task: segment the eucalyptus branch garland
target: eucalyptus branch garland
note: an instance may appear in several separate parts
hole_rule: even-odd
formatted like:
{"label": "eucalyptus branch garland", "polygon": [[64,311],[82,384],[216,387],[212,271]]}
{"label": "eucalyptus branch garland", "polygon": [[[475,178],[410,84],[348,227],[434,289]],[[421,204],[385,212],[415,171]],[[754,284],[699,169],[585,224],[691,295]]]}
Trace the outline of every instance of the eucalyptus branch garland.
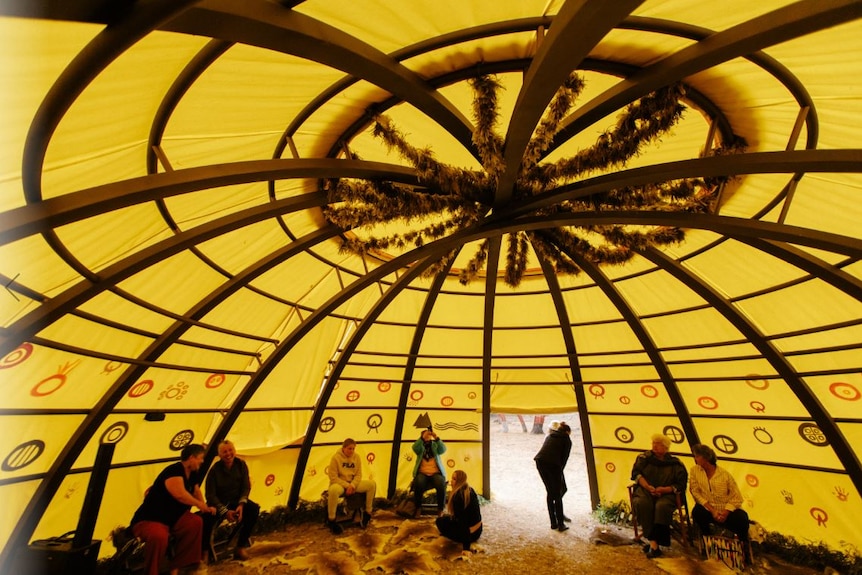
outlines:
{"label": "eucalyptus branch garland", "polygon": [[[341,250],[363,254],[383,249],[418,247],[479,222],[491,209],[501,174],[505,170],[503,138],[495,132],[499,116],[499,80],[483,75],[469,81],[474,93],[472,109],[475,125],[472,139],[483,170],[456,168],[437,161],[431,149],[414,147],[386,116],[375,117],[372,134],[416,169],[417,181],[415,186],[375,180],[341,180],[324,182],[331,202],[323,211],[327,220],[346,229],[372,230],[375,226],[397,222],[409,225],[431,219],[431,223],[384,237],[351,235],[345,239]],[[560,128],[586,83],[577,73],[572,73],[559,88],[526,147],[516,177],[513,201],[537,195],[598,171],[621,168],[651,144],[656,143],[680,121],[686,108],[681,102],[685,95],[683,84],[675,84],[656,91],[623,108],[614,127],[600,135],[594,145],[553,163],[540,163],[542,157],[554,144]],[[638,250],[651,245],[664,246],[683,241],[684,231],[676,227],[602,225],[511,232],[507,238],[504,282],[516,288],[527,271],[530,247],[541,258],[547,259],[558,273],[580,273],[579,258],[597,265],[618,265],[629,261]],[[718,190],[729,178],[712,177],[656,182],[637,187],[626,187],[563,202],[537,210],[536,214],[620,210],[707,212],[716,200]],[[489,242],[485,239],[458,275],[463,284],[473,281],[487,264]],[[745,141],[737,137],[708,153],[715,155],[743,152]],[[450,265],[458,250],[453,250],[427,269],[423,275],[437,273]]]}

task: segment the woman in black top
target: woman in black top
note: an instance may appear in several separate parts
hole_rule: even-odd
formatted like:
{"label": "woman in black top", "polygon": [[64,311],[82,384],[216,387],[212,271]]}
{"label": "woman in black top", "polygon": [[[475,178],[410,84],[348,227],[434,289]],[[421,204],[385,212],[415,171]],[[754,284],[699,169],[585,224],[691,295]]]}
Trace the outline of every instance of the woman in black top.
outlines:
{"label": "woman in black top", "polygon": [[449,498],[446,514],[437,518],[436,523],[438,529],[443,536],[462,544],[463,548],[462,555],[471,556],[471,544],[479,539],[482,532],[482,521],[478,497],[473,489],[468,485],[466,473],[462,470],[457,470],[452,473],[451,481],[452,491]]}
{"label": "woman in black top", "polygon": [[563,421],[557,429],[552,429],[545,439],[543,445],[534,458],[540,476],[547,492],[546,501],[552,529],[563,531],[567,530],[562,500],[565,484],[564,469],[570,454],[572,443],[570,438],[571,428]]}

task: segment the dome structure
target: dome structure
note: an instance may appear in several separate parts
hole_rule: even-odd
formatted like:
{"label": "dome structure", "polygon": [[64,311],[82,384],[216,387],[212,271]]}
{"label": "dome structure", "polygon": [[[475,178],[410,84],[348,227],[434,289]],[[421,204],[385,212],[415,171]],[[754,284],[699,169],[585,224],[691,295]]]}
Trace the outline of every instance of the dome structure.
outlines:
{"label": "dome structure", "polygon": [[0,438],[0,571],[12,564],[30,541],[74,530],[100,444],[115,445],[94,534],[99,540],[129,519],[158,471],[186,445],[231,439],[252,468],[253,495],[265,510],[318,499],[327,482],[322,470],[344,437],[355,437],[383,497],[409,484],[413,441],[428,424],[446,435],[448,465],[466,470],[477,490],[492,496],[488,442],[492,413],[579,413],[593,504],[625,499],[632,461],[660,431],[689,465],[691,444],[708,443],[741,485],[749,515],[768,529],[858,555],[862,546],[853,517],[862,514],[862,58],[862,2],[847,0],[727,0],[719,6],[687,0],[423,2],[87,0],[76,2],[5,2],[0,5],[2,91],[0,249],[2,319]]}

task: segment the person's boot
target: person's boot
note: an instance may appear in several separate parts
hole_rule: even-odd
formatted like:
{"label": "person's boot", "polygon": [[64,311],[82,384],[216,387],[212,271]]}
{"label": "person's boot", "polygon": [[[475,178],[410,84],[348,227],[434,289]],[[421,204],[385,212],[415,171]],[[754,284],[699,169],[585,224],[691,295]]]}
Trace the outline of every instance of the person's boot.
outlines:
{"label": "person's boot", "polygon": [[550,521],[551,529],[555,530],[558,529],[559,524],[558,523],[554,506],[552,502],[548,502],[547,505]]}
{"label": "person's boot", "polygon": [[327,526],[334,535],[338,535],[343,533],[343,528],[334,520],[327,520]]}

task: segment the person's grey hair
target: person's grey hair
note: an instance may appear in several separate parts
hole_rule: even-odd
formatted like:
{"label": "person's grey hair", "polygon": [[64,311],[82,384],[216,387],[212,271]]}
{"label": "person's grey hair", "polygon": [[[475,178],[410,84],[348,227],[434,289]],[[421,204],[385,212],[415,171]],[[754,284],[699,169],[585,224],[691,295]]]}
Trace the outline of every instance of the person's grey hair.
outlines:
{"label": "person's grey hair", "polygon": [[706,445],[702,444],[696,444],[692,447],[692,451],[695,456],[700,456],[707,460],[711,465],[716,465],[717,461],[716,455],[713,449]]}
{"label": "person's grey hair", "polygon": [[668,450],[671,445],[671,441],[666,435],[662,434],[654,434],[651,438],[651,442],[658,442],[664,445]]}

